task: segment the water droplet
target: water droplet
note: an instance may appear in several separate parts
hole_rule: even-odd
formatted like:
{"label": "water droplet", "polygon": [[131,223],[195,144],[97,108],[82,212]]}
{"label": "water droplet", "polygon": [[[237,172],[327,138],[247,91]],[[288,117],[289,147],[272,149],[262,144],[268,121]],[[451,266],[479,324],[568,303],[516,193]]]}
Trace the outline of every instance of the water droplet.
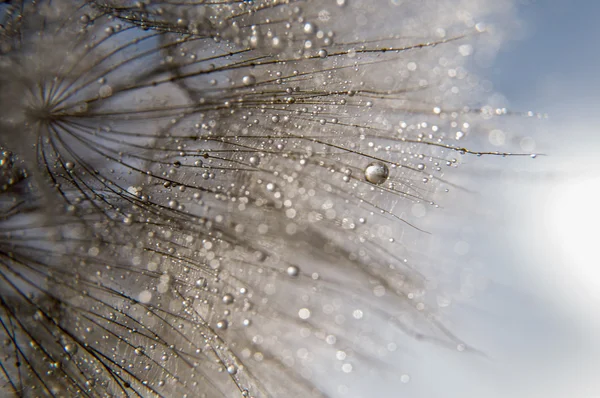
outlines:
{"label": "water droplet", "polygon": [[224,330],[228,328],[228,321],[226,320],[219,320],[216,324],[216,328],[219,329]]}
{"label": "water droplet", "polygon": [[110,97],[113,93],[112,87],[108,85],[104,85],[100,87],[99,91],[99,95],[101,98],[105,98]]}
{"label": "water droplet", "polygon": [[301,319],[305,320],[309,318],[310,318],[311,313],[309,309],[305,308],[303,308],[299,310],[298,315]]}
{"label": "water droplet", "polygon": [[247,86],[254,85],[256,82],[256,78],[252,75],[247,75],[242,78],[242,83]]}
{"label": "water droplet", "polygon": [[152,297],[152,293],[146,289],[139,294],[138,299],[140,302],[145,304],[146,303],[150,302],[150,301]]}
{"label": "water droplet", "polygon": [[228,293],[229,294],[225,294],[222,298],[222,302],[225,304],[230,304],[234,302],[234,297],[233,295]]}
{"label": "water droplet", "polygon": [[308,23],[305,23],[303,29],[305,34],[313,34],[316,30],[316,28],[314,24],[310,22],[306,22]]}
{"label": "water droplet", "polygon": [[63,348],[66,353],[70,355],[74,355],[77,351],[77,345],[69,343],[67,344],[65,344]]}
{"label": "water droplet", "polygon": [[249,159],[249,163],[254,166],[258,166],[260,163],[260,158],[257,156],[251,156]]}
{"label": "water droplet", "polygon": [[299,275],[299,267],[294,265],[290,266],[289,266],[286,271],[289,277],[295,277]]}
{"label": "water droplet", "polygon": [[202,288],[206,287],[206,282],[207,284],[206,278],[202,277],[195,281],[196,288],[197,287]]}
{"label": "water droplet", "polygon": [[384,164],[379,162],[375,162],[370,164],[366,167],[364,172],[366,180],[371,183],[379,185],[386,181],[389,175],[389,171],[388,167]]}

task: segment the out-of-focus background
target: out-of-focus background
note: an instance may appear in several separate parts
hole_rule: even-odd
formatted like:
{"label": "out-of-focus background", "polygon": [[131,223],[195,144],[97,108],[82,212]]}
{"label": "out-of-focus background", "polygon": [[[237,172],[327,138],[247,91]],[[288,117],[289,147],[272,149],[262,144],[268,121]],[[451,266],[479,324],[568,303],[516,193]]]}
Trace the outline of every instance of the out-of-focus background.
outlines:
{"label": "out-of-focus background", "polygon": [[[398,397],[444,397],[589,398],[600,397],[600,234],[600,103],[600,2],[592,0],[520,0],[518,4],[519,26],[490,67],[479,71],[507,101],[512,111],[548,113],[547,119],[514,117],[512,123],[518,134],[516,149],[546,154],[535,158],[468,158],[468,184],[477,198],[469,201],[469,216],[461,220],[455,237],[439,253],[453,249],[467,271],[475,269],[484,277],[472,300],[453,303],[447,313],[451,329],[471,345],[481,350],[482,355],[448,350],[425,344],[401,354],[410,359],[402,388],[379,390],[375,396]],[[462,211],[459,202],[453,211]]]}

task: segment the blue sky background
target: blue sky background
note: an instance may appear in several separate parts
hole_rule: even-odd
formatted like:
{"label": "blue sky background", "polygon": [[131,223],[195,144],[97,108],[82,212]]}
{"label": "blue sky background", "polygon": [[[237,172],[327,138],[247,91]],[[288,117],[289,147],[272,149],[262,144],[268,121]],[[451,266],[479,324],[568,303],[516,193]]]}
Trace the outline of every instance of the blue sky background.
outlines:
{"label": "blue sky background", "polygon": [[[496,88],[510,98],[512,103],[519,106],[529,106],[534,103],[556,111],[556,106],[559,101],[571,105],[575,104],[585,106],[589,101],[598,100],[600,84],[598,80],[600,25],[597,20],[600,10],[600,2],[592,0],[548,0],[528,1],[520,0],[517,13],[523,22],[524,34],[521,40],[515,40],[504,47],[497,57],[493,70],[488,76],[494,83]],[[554,86],[557,90],[553,91],[547,86]]]}

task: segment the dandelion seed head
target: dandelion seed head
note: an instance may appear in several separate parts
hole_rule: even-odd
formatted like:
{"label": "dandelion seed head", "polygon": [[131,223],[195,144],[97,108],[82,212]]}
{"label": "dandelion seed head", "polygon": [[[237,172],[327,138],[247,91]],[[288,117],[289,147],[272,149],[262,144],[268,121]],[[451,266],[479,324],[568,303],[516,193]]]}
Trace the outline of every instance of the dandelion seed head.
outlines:
{"label": "dandelion seed head", "polygon": [[[370,7],[366,1],[305,3],[292,1],[212,2],[63,1],[2,4],[3,29],[0,44],[0,97],[3,157],[1,161],[0,306],[6,363],[27,362],[27,369],[8,365],[4,375],[14,392],[28,384],[42,395],[192,395],[201,389],[207,396],[232,396],[327,395],[337,390],[336,382],[314,379],[318,366],[335,356],[342,363],[338,373],[358,373],[353,358],[371,357],[381,336],[362,319],[382,319],[401,311],[390,323],[397,340],[418,337],[456,347],[460,340],[432,320],[434,307],[425,305],[427,286],[424,276],[402,259],[420,254],[397,243],[425,241],[426,231],[410,222],[427,214],[445,177],[459,162],[451,160],[473,152],[455,142],[471,139],[470,131],[484,130],[505,112],[465,106],[464,100],[485,98],[476,78],[465,69],[465,59],[477,50],[469,35],[487,0],[455,10],[456,1],[440,2],[438,13],[405,1],[393,18],[388,6]],[[356,28],[372,24],[382,21],[377,36],[357,35]],[[354,338],[365,333],[374,344],[353,345]],[[499,133],[488,133],[493,146],[501,142]],[[44,377],[49,362],[58,378]],[[401,27],[390,21],[402,15]]]}

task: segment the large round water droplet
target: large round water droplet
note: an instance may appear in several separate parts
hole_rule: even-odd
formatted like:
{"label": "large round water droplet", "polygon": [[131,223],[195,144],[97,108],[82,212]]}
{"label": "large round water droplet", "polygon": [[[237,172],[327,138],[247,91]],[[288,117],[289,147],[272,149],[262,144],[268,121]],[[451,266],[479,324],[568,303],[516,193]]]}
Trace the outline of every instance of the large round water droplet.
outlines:
{"label": "large round water droplet", "polygon": [[252,85],[256,83],[256,78],[252,75],[245,75],[247,76],[243,76],[242,81],[244,85],[248,86]]}
{"label": "large round water droplet", "polygon": [[365,179],[369,182],[373,184],[381,184],[386,181],[389,175],[389,171],[388,167],[384,164],[379,162],[375,162],[368,165],[365,169]]}

